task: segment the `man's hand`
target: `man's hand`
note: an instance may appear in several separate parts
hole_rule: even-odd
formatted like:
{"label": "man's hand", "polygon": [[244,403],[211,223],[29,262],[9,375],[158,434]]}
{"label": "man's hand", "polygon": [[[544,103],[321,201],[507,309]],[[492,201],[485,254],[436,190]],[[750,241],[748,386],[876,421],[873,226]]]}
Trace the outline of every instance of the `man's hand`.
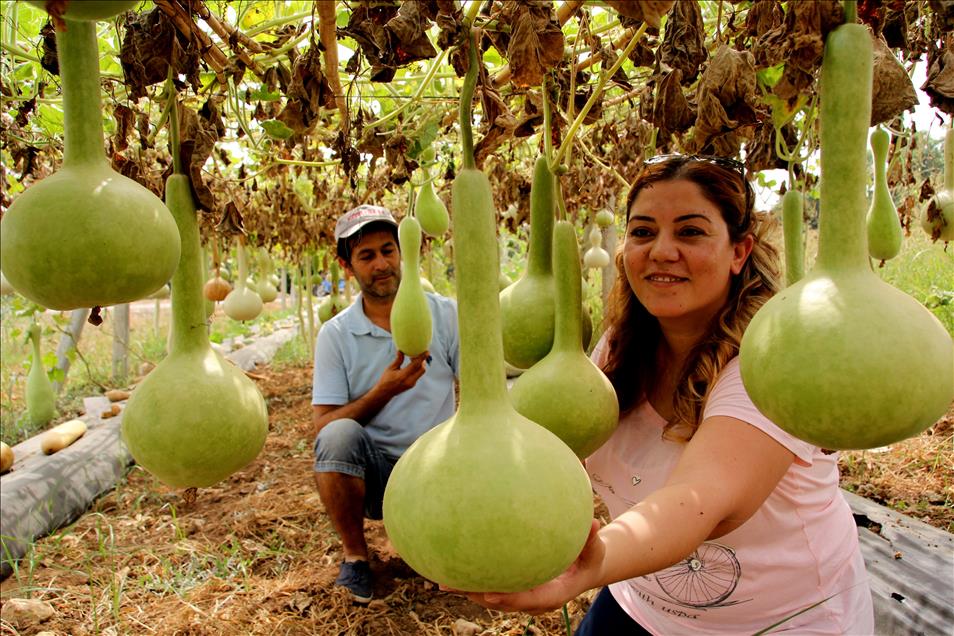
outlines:
{"label": "man's hand", "polygon": [[405,357],[404,353],[398,351],[396,358],[385,370],[378,382],[378,389],[389,399],[413,387],[426,371],[425,364],[430,357],[427,351],[417,356],[410,358],[408,365],[402,368]]}

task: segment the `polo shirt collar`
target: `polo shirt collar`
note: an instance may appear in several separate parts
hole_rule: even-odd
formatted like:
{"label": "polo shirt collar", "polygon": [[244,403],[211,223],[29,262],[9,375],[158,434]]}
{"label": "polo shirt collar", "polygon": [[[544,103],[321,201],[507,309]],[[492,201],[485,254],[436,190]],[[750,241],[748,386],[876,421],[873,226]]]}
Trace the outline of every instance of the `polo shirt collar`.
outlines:
{"label": "polo shirt collar", "polygon": [[364,312],[362,295],[358,293],[350,307],[346,311],[342,313],[342,317],[346,322],[346,326],[351,333],[355,335],[370,335],[382,337],[390,337],[390,334],[385,330],[371,322]]}

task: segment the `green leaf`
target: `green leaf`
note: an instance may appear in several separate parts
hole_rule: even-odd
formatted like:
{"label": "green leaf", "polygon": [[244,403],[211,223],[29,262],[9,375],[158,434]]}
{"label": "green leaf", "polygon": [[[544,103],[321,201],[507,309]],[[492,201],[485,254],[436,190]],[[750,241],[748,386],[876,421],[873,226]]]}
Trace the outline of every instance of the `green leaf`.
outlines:
{"label": "green leaf", "polygon": [[764,86],[771,88],[775,86],[782,77],[784,72],[785,66],[784,62],[761,70],[756,73],[758,81]]}
{"label": "green leaf", "polygon": [[49,104],[40,104],[36,109],[37,119],[43,128],[49,133],[62,133],[63,129],[63,124],[64,118],[62,108]]}
{"label": "green leaf", "polygon": [[292,129],[279,120],[272,119],[261,122],[261,126],[269,136],[275,139],[284,140],[289,138],[295,133]]}
{"label": "green leaf", "polygon": [[271,92],[267,90],[263,84],[256,89],[248,91],[244,101],[251,103],[258,101],[262,101],[266,102],[277,101],[281,98],[281,92]]}

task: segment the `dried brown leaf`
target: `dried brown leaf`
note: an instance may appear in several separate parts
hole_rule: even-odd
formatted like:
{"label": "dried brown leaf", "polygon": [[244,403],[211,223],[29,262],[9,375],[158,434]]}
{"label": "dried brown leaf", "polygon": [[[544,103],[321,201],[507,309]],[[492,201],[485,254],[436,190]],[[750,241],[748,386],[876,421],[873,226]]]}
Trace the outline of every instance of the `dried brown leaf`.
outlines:
{"label": "dried brown leaf", "polygon": [[511,70],[511,82],[518,87],[539,86],[546,72],[560,63],[563,59],[564,37],[551,2],[535,0],[531,2],[506,2],[504,10],[498,19],[511,26],[511,36],[506,54]]}
{"label": "dried brown leaf", "polygon": [[661,23],[661,19],[673,6],[675,0],[619,0],[612,3],[611,7],[617,11],[620,15],[638,21],[646,22],[648,26],[653,27],[658,29]]}
{"label": "dried brown leaf", "polygon": [[891,120],[902,112],[911,108],[918,104],[918,99],[913,83],[904,68],[888,47],[882,38],[872,35],[873,40],[874,60],[872,98],[871,126]]}
{"label": "dried brown leaf", "polygon": [[738,153],[742,142],[754,135],[754,124],[759,120],[757,106],[760,102],[756,92],[756,76],[753,55],[747,51],[738,51],[723,44],[717,49],[699,82],[696,94],[696,106],[697,118],[693,135],[688,148],[691,152],[703,152],[725,156],[732,156]]}
{"label": "dried brown leaf", "polygon": [[[931,106],[936,108],[950,115],[954,115],[954,38],[949,35],[947,45],[944,50],[935,53],[929,67],[926,80],[921,89],[928,95]],[[929,53],[929,59],[933,57]]]}
{"label": "dried brown leaf", "polygon": [[687,85],[693,84],[698,75],[700,67],[708,56],[705,40],[705,29],[699,4],[692,2],[680,2],[675,5],[670,13],[663,40],[659,47],[659,57],[662,64],[680,71],[682,80]]}

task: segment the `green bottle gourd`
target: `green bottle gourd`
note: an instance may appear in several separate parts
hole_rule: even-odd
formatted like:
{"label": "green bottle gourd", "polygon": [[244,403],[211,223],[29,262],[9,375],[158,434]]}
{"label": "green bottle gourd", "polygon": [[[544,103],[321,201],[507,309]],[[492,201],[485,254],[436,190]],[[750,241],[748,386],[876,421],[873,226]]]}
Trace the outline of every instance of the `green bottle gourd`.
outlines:
{"label": "green bottle gourd", "polygon": [[[64,105],[64,162],[59,170],[19,194],[0,222],[0,267],[13,286],[25,297],[47,308],[62,310],[119,304],[147,297],[169,280],[179,259],[179,239],[174,222],[161,200],[143,186],[113,170],[104,154],[99,72],[99,52],[94,22],[65,21],[65,29],[57,29],[56,36]],[[75,9],[84,4],[70,4]]]}
{"label": "green bottle gourd", "polygon": [[514,406],[519,413],[552,431],[583,460],[609,439],[618,424],[618,403],[614,388],[606,376],[586,355],[581,344],[582,280],[579,251],[573,226],[569,222],[561,221],[555,224],[553,253],[556,300],[555,337],[551,350],[543,359],[522,374],[513,384],[509,394]]}
{"label": "green bottle gourd", "polygon": [[805,266],[804,202],[803,195],[798,190],[790,189],[782,196],[782,216],[786,285],[792,285],[803,278]]}
{"label": "green bottle gourd", "polygon": [[421,226],[414,217],[406,217],[400,222],[398,230],[403,275],[391,310],[390,323],[393,340],[398,350],[411,357],[418,356],[429,349],[432,335],[432,320],[428,301],[425,295],[420,276],[417,273],[419,269],[419,256],[421,244]]}
{"label": "green bottle gourd", "polygon": [[950,128],[946,131],[944,146],[944,173],[943,188],[933,196],[925,207],[921,219],[922,229],[930,235],[933,240],[954,241],[954,128]]}
{"label": "green bottle gourd", "polygon": [[0,295],[4,296],[11,295],[16,292],[14,288],[2,273],[0,273]]}
{"label": "green bottle gourd", "polygon": [[226,315],[235,320],[241,321],[252,320],[258,317],[263,309],[263,303],[261,298],[254,290],[248,287],[248,268],[246,251],[241,237],[237,243],[237,249],[238,271],[235,288],[227,295],[223,303],[223,309]]}
{"label": "green bottle gourd", "polygon": [[873,259],[884,261],[893,258],[900,252],[903,236],[902,226],[887,183],[887,156],[890,139],[889,133],[879,126],[871,133],[870,144],[873,156],[875,184],[871,204],[866,217],[868,252]]}
{"label": "green bottle gourd", "polygon": [[337,261],[333,260],[330,265],[329,270],[329,274],[331,285],[331,292],[322,302],[319,306],[318,312],[318,316],[321,323],[325,323],[349,305],[341,297],[339,289],[340,285],[340,268]]}
{"label": "green bottle gourd", "polygon": [[914,299],[881,280],[869,267],[865,233],[866,193],[866,144],[872,91],[872,44],[866,25],[849,23],[839,26],[827,36],[820,79],[821,181],[819,248],[815,268],[796,284],[782,290],[757,312],[743,336],[740,353],[741,371],[745,387],[758,409],[788,433],[825,449],[858,449],[882,446],[918,434],[942,416],[954,398],[954,347],[948,333],[936,318]]}
{"label": "green bottle gourd", "polygon": [[64,0],[26,0],[29,4],[66,19],[77,21],[93,21],[111,18],[123,12],[134,9],[141,0]]}
{"label": "green bottle gourd", "polygon": [[500,292],[500,302],[503,331],[504,358],[509,364],[520,369],[527,369],[540,360],[549,352],[553,342],[554,326],[554,283],[552,271],[552,240],[554,217],[555,191],[554,177],[548,166],[546,157],[542,156],[536,160],[531,189],[531,218],[527,268],[522,276],[514,283]]}
{"label": "green bottle gourd", "polygon": [[189,178],[179,173],[169,176],[166,185],[166,199],[180,229],[182,240],[182,257],[173,278],[170,352],[132,393],[123,415],[122,436],[135,461],[170,487],[181,488],[206,487],[219,482],[254,460],[264,445],[268,429],[268,417],[265,402],[257,387],[242,370],[213,350],[209,343],[202,290],[203,282],[198,226]]}
{"label": "green bottle gourd", "polygon": [[31,342],[32,350],[32,359],[31,366],[27,379],[25,396],[28,416],[33,426],[43,426],[53,419],[56,414],[56,400],[54,390],[45,370],[40,349],[40,326],[34,322],[28,329],[28,337]]}
{"label": "green bottle gourd", "polygon": [[402,559],[423,576],[451,588],[469,591],[512,591],[529,589],[563,572],[580,553],[589,532],[593,508],[589,480],[578,458],[555,435],[516,412],[509,401],[505,381],[498,292],[496,218],[489,180],[474,164],[469,107],[476,82],[476,47],[471,38],[470,68],[461,93],[461,126],[465,160],[452,185],[452,204],[456,233],[468,238],[455,247],[455,262],[458,279],[458,310],[461,350],[460,402],[456,414],[418,439],[397,462],[385,490],[383,506],[385,530]]}
{"label": "green bottle gourd", "polygon": [[415,215],[419,220],[422,230],[431,236],[440,236],[446,233],[449,228],[450,221],[447,208],[435,192],[431,181],[426,181],[421,187],[415,202]]}

